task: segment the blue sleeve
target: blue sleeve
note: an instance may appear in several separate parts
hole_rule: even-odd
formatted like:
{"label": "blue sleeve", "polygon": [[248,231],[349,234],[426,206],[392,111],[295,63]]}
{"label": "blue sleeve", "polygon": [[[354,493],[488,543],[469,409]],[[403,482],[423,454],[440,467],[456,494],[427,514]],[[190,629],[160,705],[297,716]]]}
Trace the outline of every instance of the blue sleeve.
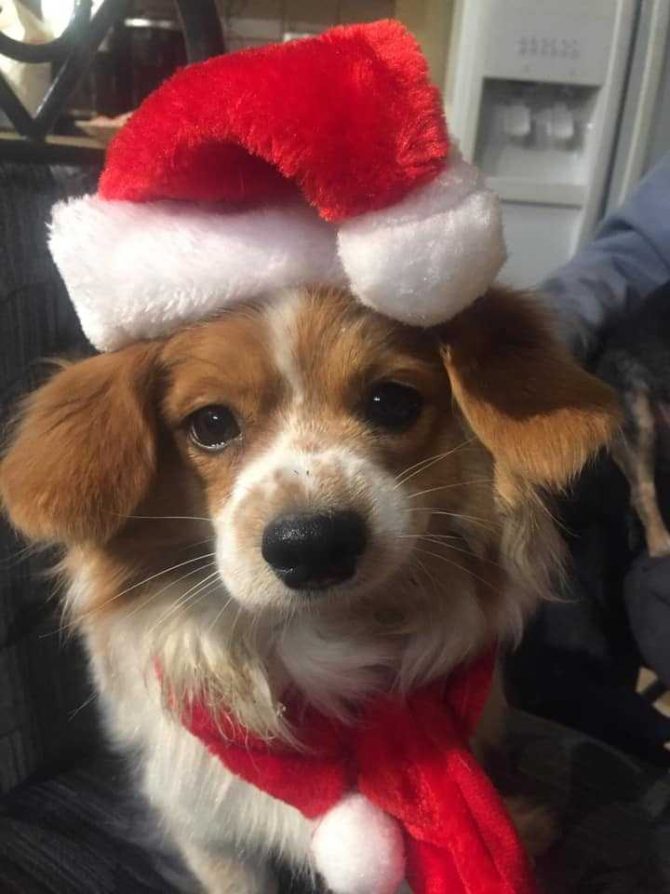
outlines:
{"label": "blue sleeve", "polygon": [[542,284],[541,291],[558,321],[562,336],[577,356],[584,358],[597,346],[598,338],[603,329],[616,321],[658,287],[670,281],[670,151],[644,178],[626,203],[603,222],[593,241],[580,250],[574,258]]}

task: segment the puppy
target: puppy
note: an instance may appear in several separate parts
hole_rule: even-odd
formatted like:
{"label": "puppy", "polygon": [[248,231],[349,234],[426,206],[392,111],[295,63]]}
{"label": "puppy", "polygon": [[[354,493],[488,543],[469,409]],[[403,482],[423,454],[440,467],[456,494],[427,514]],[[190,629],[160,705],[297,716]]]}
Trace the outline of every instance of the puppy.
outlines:
{"label": "puppy", "polygon": [[[63,545],[67,614],[85,641],[109,738],[134,762],[141,790],[205,891],[256,894],[274,891],[269,858],[278,856],[309,877],[316,874],[309,848],[313,825],[295,810],[232,776],[179,721],[179,710],[194,695],[221,706],[255,736],[301,745],[283,710],[282,698],[289,689],[325,714],[347,719],[373,693],[410,690],[448,675],[452,668],[494,643],[516,637],[535,600],[548,593],[561,548],[541,493],[559,488],[610,438],[617,421],[610,389],[574,366],[551,337],[549,328],[532,301],[495,289],[440,330],[416,330],[383,318],[336,291],[287,290],[172,335],[67,366],[27,401],[0,468],[1,498],[12,522],[29,540]],[[496,726],[488,709],[483,726]]]}

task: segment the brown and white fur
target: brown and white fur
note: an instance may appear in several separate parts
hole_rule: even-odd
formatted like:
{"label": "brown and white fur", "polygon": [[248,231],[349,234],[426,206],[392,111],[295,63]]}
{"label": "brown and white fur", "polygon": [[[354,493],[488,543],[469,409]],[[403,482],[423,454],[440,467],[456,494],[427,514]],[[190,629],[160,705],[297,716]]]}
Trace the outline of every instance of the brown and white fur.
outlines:
{"label": "brown and white fur", "polygon": [[[27,401],[0,469],[0,493],[9,518],[31,540],[64,545],[63,570],[68,582],[67,614],[85,640],[108,734],[135,764],[141,789],[204,889],[211,893],[260,894],[274,890],[267,857],[275,854],[309,875],[314,869],[310,855],[311,824],[301,814],[233,777],[182,727],[176,715],[180,701],[195,693],[233,712],[247,728],[265,737],[295,738],[282,713],[282,695],[290,685],[324,712],[346,716],[375,691],[404,691],[445,674],[493,640],[515,638],[535,601],[549,592],[560,544],[540,492],[561,487],[610,436],[617,418],[609,389],[573,365],[530,300],[495,289],[444,328],[420,332],[384,319],[340,293],[301,289],[282,292],[161,340],[146,342],[67,366]],[[352,579],[315,593],[285,587],[261,556],[264,528],[281,513],[354,510],[364,518],[369,538]],[[400,433],[371,426],[361,408],[375,382],[398,381],[419,391],[424,406],[414,424]],[[223,450],[201,450],[189,435],[190,414],[207,404],[232,407],[242,433]],[[176,701],[166,704],[153,668],[157,659]]]}

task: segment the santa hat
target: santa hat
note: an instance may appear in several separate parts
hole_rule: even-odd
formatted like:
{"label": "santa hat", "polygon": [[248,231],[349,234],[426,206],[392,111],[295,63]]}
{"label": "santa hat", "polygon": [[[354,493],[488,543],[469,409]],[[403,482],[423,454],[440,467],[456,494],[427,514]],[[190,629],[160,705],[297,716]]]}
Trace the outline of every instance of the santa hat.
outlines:
{"label": "santa hat", "polygon": [[185,324],[203,320],[242,300],[260,298],[277,288],[310,284],[346,286],[361,302],[405,323],[428,326],[447,320],[487,290],[505,258],[498,204],[477,170],[464,162],[448,138],[438,91],[428,81],[427,66],[415,40],[399,22],[383,21],[369,25],[337,27],[318,37],[217,57],[181,70],[144,101],[111,144],[97,194],[59,203],[53,213],[49,245],[89,340],[100,350],[114,350],[133,340],[164,335]]}

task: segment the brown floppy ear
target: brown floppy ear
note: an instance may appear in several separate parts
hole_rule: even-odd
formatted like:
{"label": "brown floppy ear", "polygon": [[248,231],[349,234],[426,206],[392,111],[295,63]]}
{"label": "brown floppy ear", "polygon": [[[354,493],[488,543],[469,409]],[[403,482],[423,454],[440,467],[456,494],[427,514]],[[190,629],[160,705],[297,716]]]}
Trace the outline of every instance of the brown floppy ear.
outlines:
{"label": "brown floppy ear", "polygon": [[109,538],[138,504],[150,484],[155,467],[155,423],[149,406],[152,388],[155,346],[148,343],[91,358],[64,368],[29,398],[0,467],[0,500],[14,525],[28,537],[37,541],[64,543],[102,542]]}
{"label": "brown floppy ear", "polygon": [[500,470],[535,485],[558,489],[580,470],[590,456],[609,441],[618,425],[619,413],[617,399],[609,387],[580,368],[554,336],[546,315],[535,299],[495,287],[447,325],[443,353],[455,397],[472,429],[493,455]]}

